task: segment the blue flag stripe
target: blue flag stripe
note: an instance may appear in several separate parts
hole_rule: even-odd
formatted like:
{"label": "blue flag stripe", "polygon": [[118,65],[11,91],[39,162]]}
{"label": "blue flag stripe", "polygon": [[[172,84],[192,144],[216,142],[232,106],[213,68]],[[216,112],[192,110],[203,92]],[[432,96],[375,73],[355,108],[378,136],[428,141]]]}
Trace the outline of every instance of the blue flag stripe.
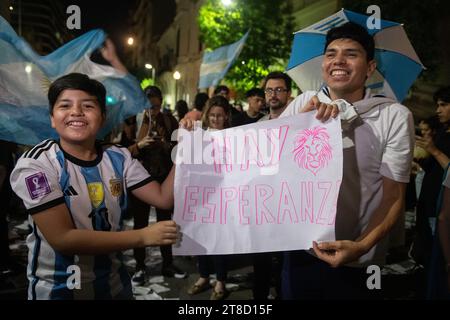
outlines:
{"label": "blue flag stripe", "polygon": [[0,139],[27,145],[34,145],[45,139],[57,139],[56,131],[51,128],[47,96],[48,89],[52,81],[70,72],[81,72],[103,83],[106,89],[109,102],[107,106],[107,118],[104,126],[97,137],[102,139],[114,127],[120,124],[127,118],[138,113],[146,108],[150,107],[148,100],[142,91],[138,82],[133,76],[121,74],[109,66],[103,66],[92,62],[89,58],[90,54],[102,45],[106,37],[105,33],[101,30],[93,30],[73,40],[46,56],[41,56],[34,52],[25,40],[18,36],[5,20],[0,15]]}
{"label": "blue flag stripe", "polygon": [[216,86],[225,76],[231,66],[240,53],[244,45],[249,33],[249,30],[240,40],[232,44],[225,46],[219,48],[211,52],[205,52],[204,54],[200,71],[199,88],[207,88],[211,86]]}

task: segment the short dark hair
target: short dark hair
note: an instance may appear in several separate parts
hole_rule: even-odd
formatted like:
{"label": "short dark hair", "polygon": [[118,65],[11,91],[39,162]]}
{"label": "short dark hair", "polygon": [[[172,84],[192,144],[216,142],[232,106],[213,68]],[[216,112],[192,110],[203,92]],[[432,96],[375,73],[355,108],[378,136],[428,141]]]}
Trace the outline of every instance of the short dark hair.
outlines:
{"label": "short dark hair", "polygon": [[262,89],[258,88],[253,88],[249,90],[248,90],[245,95],[247,99],[248,98],[255,96],[256,96],[260,97],[264,99],[265,97],[264,91]]}
{"label": "short dark hair", "polygon": [[189,111],[187,102],[184,100],[178,100],[175,105],[175,109],[177,113],[180,120],[185,116],[188,112]]}
{"label": "short dark hair", "polygon": [[325,52],[329,44],[335,40],[342,39],[350,39],[355,41],[359,43],[364,49],[367,57],[367,61],[370,61],[374,59],[375,45],[373,38],[364,27],[358,24],[351,22],[347,22],[347,23],[329,30],[326,36],[326,43],[324,48],[324,52]]}
{"label": "short dark hair", "polygon": [[265,90],[268,80],[273,79],[279,79],[284,80],[286,87],[287,90],[291,91],[292,81],[290,77],[285,73],[278,71],[273,71],[275,72],[270,72],[265,78],[263,87]]}
{"label": "short dark hair", "polygon": [[194,99],[194,106],[197,110],[202,111],[205,105],[209,98],[209,96],[205,93],[201,92],[196,95]]}
{"label": "short dark hair", "polygon": [[221,107],[227,115],[229,120],[225,122],[224,127],[227,128],[230,126],[231,122],[231,108],[232,108],[228,100],[224,97],[220,95],[216,95],[208,100],[206,106],[206,108],[202,114],[202,125],[205,126],[209,126],[209,118],[208,118],[210,110],[213,107]]}
{"label": "short dark hair", "polygon": [[49,109],[50,114],[52,115],[54,106],[60,94],[65,90],[80,90],[85,92],[95,97],[96,97],[101,109],[102,114],[106,114],[106,90],[102,83],[96,80],[89,78],[87,75],[79,73],[70,73],[59,78],[54,81],[51,85],[48,91]]}
{"label": "short dark hair", "polygon": [[432,116],[424,119],[420,119],[418,122],[419,124],[422,122],[428,125],[431,130],[435,133],[440,129],[441,125],[441,124],[438,117],[435,115]]}
{"label": "short dark hair", "polygon": [[216,87],[214,91],[214,95],[218,95],[221,91],[226,91],[227,94],[231,93],[230,92],[229,88],[227,86],[223,85],[220,85]]}
{"label": "short dark hair", "polygon": [[437,103],[439,99],[440,100],[443,101],[447,103],[450,103],[450,86],[446,86],[448,87],[443,87],[439,89],[434,93],[433,98],[434,102]]}
{"label": "short dark hair", "polygon": [[160,98],[162,101],[162,93],[160,89],[156,86],[147,86],[144,90],[145,95],[149,98],[154,97]]}

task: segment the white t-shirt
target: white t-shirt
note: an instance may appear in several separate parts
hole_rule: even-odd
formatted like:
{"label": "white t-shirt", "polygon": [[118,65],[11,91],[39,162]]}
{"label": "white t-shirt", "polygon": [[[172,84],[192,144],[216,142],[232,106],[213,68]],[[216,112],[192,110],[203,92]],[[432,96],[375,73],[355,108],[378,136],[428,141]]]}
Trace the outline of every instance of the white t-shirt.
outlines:
{"label": "white t-shirt", "polygon": [[[122,231],[124,217],[127,207],[127,192],[149,183],[152,180],[148,173],[137,160],[133,159],[127,149],[112,145],[98,145],[98,157],[92,161],[83,161],[64,152],[55,140],[46,140],[25,153],[19,160],[10,177],[11,185],[15,193],[22,199],[29,214],[29,221],[34,231],[27,237],[27,245],[29,250],[27,275],[29,280],[28,299],[104,299],[113,298],[130,290],[130,279],[122,260],[121,252],[102,255],[63,255],[52,248],[32,219],[32,215],[61,204],[65,203],[69,211],[75,227],[79,229],[110,231]],[[74,271],[68,267],[74,265],[79,267],[81,272],[81,290],[72,290],[68,288],[67,281]]]}
{"label": "white t-shirt", "polygon": [[[343,144],[343,179],[339,195],[335,228],[337,240],[355,240],[365,230],[372,215],[379,205],[382,198],[382,178],[386,177],[395,181],[405,183],[409,182],[414,142],[414,128],[412,114],[406,107],[387,98],[371,96],[370,89],[366,89],[365,98],[353,104],[360,117],[353,121],[349,129],[342,132]],[[309,91],[302,94],[289,104],[281,116],[289,116],[299,113],[306,104],[316,94],[320,101],[326,103],[332,102],[328,95],[328,89],[324,88],[320,93]],[[348,265],[355,266],[374,264],[383,264],[387,248],[387,236],[356,262]]]}

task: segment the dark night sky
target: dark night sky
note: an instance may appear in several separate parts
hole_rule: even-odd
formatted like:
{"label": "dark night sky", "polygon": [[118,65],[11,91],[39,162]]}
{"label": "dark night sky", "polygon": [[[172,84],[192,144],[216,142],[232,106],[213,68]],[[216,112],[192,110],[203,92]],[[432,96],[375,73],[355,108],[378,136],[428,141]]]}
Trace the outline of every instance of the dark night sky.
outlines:
{"label": "dark night sky", "polygon": [[[131,17],[130,12],[136,7],[136,0],[104,1],[106,0],[63,0],[64,6],[64,12],[69,5],[77,5],[80,7],[81,15],[81,30],[71,30],[70,33],[76,37],[89,31],[90,30],[98,28],[103,29],[111,38],[115,44],[119,56],[123,60],[125,58],[124,53],[125,42],[131,29]],[[94,55],[90,58],[99,63],[105,63],[105,62],[98,52],[94,52]],[[67,13],[66,17],[70,17]]]}
{"label": "dark night sky", "polygon": [[74,4],[79,6],[81,10],[81,29],[73,33],[79,35],[95,28],[102,28],[116,40],[126,37],[130,26],[130,18],[129,14],[135,6],[136,2],[135,0],[108,1],[98,0],[64,0],[65,7]]}
{"label": "dark night sky", "polygon": [[[81,11],[81,30],[74,30],[69,33],[78,36],[86,32],[95,28],[101,28],[112,38],[117,48],[120,56],[122,55],[126,40],[130,34],[131,26],[131,17],[133,12],[136,8],[137,0],[122,0],[116,1],[94,0],[63,0],[64,6],[64,14],[66,8],[70,5],[74,4],[79,6]],[[163,32],[173,18],[175,11],[175,0],[146,0],[153,1],[156,10],[154,18],[156,25],[155,29],[163,29],[158,32]]]}

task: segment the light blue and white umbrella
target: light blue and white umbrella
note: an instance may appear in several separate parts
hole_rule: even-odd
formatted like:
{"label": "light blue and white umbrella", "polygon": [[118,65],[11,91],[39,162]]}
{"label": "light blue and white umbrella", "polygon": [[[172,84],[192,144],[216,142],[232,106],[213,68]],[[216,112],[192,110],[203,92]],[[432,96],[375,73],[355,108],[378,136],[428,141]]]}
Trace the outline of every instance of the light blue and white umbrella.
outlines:
{"label": "light blue and white umbrella", "polygon": [[374,38],[375,44],[375,58],[377,62],[377,68],[373,75],[367,80],[366,85],[376,93],[385,95],[401,102],[406,96],[409,89],[424,68],[409,40],[401,24],[380,19],[380,29],[368,29],[367,24],[368,16],[343,9],[333,15],[295,33],[291,56],[287,68],[287,73],[296,83],[302,91],[313,90],[319,90],[324,84],[322,78],[321,68],[326,40],[326,34],[330,29],[348,22],[353,22],[365,27]]}

